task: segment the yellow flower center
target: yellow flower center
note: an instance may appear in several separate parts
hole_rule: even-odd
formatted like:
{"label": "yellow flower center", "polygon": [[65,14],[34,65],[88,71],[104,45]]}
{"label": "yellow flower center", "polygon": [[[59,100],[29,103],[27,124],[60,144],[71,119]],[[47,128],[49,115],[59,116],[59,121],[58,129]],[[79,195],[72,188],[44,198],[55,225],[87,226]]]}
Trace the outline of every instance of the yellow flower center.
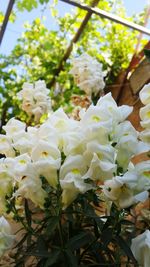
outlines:
{"label": "yellow flower center", "polygon": [[73,169],[72,172],[74,174],[80,174],[80,171],[77,169]]}
{"label": "yellow flower center", "polygon": [[93,121],[98,122],[100,121],[100,117],[99,117],[95,115],[93,115],[92,118]]}
{"label": "yellow flower center", "polygon": [[6,138],[1,138],[0,141],[1,143],[6,142]]}
{"label": "yellow flower center", "polygon": [[26,161],[22,159],[23,160],[19,160],[19,163],[24,164],[26,164]]}
{"label": "yellow flower center", "polygon": [[146,115],[147,115],[148,118],[150,118],[150,111],[148,111]]}

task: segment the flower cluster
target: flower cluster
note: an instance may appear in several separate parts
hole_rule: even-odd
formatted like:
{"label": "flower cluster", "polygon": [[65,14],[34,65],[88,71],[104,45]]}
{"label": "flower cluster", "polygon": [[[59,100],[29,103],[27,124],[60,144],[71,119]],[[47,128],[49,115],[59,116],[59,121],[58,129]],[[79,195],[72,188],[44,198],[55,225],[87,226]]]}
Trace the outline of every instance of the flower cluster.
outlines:
{"label": "flower cluster", "polygon": [[85,91],[85,93],[89,96],[93,95],[92,94],[96,95],[101,91],[103,90],[105,85],[104,78],[105,75],[103,71],[102,70],[102,64],[100,64],[97,60],[92,58],[92,57],[85,53],[86,54],[83,54],[79,57],[74,59],[73,62],[73,67],[70,72],[73,75],[75,83],[79,86],[81,90]]}
{"label": "flower cluster", "polygon": [[142,121],[141,120],[141,125],[145,130],[141,132],[141,134],[140,136],[143,141],[149,144],[150,144],[150,83],[146,85],[145,85],[141,91],[140,92],[140,97],[141,101],[145,106],[140,109],[140,117]]}
{"label": "flower cluster", "polygon": [[[5,210],[5,196],[15,184],[17,189],[14,195],[24,197],[29,199],[42,208],[46,197],[46,193],[43,189],[40,177],[44,176],[50,185],[55,188],[59,181],[62,188],[62,202],[65,209],[77,196],[80,193],[84,193],[89,190],[96,187],[97,183],[103,184],[103,191],[107,198],[115,202],[121,208],[127,207],[137,201],[147,197],[147,191],[150,187],[150,183],[146,174],[150,169],[148,162],[133,166],[131,160],[133,156],[143,151],[143,147],[141,143],[138,139],[138,134],[129,121],[125,120],[132,110],[132,107],[126,106],[118,107],[110,94],[107,94],[99,100],[96,106],[92,105],[85,111],[80,112],[81,119],[78,121],[68,117],[61,108],[52,113],[46,121],[40,127],[28,127],[22,122],[13,118],[2,128],[6,131],[6,135],[0,135],[0,146],[1,152],[7,157],[0,160],[1,176],[1,210]],[[123,170],[121,176],[118,176],[118,170]],[[65,159],[62,165],[62,155],[64,155]],[[85,181],[91,179],[91,184]]]}
{"label": "flower cluster", "polygon": [[33,116],[34,116],[34,118],[35,122],[39,122],[40,119],[43,114],[47,114],[50,111],[51,107],[51,101],[49,96],[49,91],[46,87],[46,85],[44,81],[38,80],[40,81],[35,82],[35,85],[34,85],[30,83],[24,83],[23,88],[17,95],[20,100],[22,100],[22,110],[24,110],[30,117]]}

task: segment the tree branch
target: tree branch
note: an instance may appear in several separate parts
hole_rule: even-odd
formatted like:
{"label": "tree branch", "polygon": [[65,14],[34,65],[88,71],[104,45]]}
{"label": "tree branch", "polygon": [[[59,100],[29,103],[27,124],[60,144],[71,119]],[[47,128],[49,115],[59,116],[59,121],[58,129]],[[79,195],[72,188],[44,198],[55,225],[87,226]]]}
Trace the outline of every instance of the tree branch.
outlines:
{"label": "tree branch", "polygon": [[[69,57],[71,53],[73,48],[73,44],[78,42],[79,39],[84,29],[92,15],[92,12],[88,11],[81,24],[78,30],[75,35],[72,39],[69,45],[66,50],[66,51],[59,64],[55,71],[54,75],[52,79],[48,85],[48,87],[52,87],[54,84],[56,80],[56,75],[57,77],[62,70],[63,70],[64,66],[64,64]],[[91,7],[95,7],[98,4],[99,0],[93,0],[91,4]]]}

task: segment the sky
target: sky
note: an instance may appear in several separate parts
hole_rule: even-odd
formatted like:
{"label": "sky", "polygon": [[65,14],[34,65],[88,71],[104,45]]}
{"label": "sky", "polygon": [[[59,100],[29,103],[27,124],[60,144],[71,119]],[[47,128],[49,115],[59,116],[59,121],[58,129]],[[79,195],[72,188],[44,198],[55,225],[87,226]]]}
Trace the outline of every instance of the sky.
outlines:
{"label": "sky", "polygon": [[[23,25],[27,20],[30,24],[36,17],[42,17],[43,14],[46,18],[45,25],[50,29],[56,29],[56,26],[50,12],[50,9],[47,4],[47,8],[43,11],[43,6],[39,6],[37,10],[33,10],[30,12],[25,11],[17,14],[17,18],[15,22],[16,23],[8,23],[6,30],[0,49],[0,53],[9,54],[15,45],[17,40],[21,35],[24,29]],[[150,5],[150,0],[123,0],[124,2],[125,7],[127,11],[127,15],[130,16],[133,14],[138,13],[143,10],[144,6],[149,3]],[[74,8],[73,7],[67,4],[60,1],[58,1],[58,6],[59,14],[63,16],[66,12],[70,12]],[[1,11],[5,12],[8,4],[9,0],[0,0],[0,11]],[[52,0],[48,1],[51,3],[54,1]],[[114,6],[115,4],[115,0],[114,1]],[[150,22],[149,25],[147,26],[150,26]]]}

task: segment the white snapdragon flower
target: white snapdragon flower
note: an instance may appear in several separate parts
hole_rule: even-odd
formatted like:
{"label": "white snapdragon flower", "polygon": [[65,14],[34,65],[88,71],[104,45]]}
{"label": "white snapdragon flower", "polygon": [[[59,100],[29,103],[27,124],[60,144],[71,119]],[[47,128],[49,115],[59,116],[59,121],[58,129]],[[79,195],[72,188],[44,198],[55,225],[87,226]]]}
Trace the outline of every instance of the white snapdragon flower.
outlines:
{"label": "white snapdragon flower", "polygon": [[32,116],[33,115],[36,122],[39,122],[40,119],[43,114],[47,114],[51,109],[51,100],[49,96],[48,97],[49,91],[46,87],[46,85],[44,81],[37,81],[36,83],[35,81],[34,87],[32,84],[28,83],[24,83],[23,88],[17,95],[20,100],[22,100],[22,109],[30,116]]}
{"label": "white snapdragon flower", "polygon": [[141,90],[139,95],[140,95],[141,102],[146,106],[141,108],[140,111],[140,117],[142,121],[140,122],[142,127],[146,129],[140,133],[140,139],[144,142],[146,142],[148,148],[150,151],[150,145],[149,147],[150,141],[150,83],[146,85],[145,85],[142,90]]}
{"label": "white snapdragon flower", "polygon": [[92,93],[96,95],[101,91],[102,91],[105,85],[104,78],[105,75],[103,71],[102,70],[102,64],[98,62],[98,61],[87,54],[84,54],[79,57],[74,59],[73,62],[73,67],[70,72],[73,76],[76,84],[84,91],[85,91],[87,95],[91,96],[93,94]]}
{"label": "white snapdragon flower", "polygon": [[[144,131],[140,132],[139,136],[142,141],[147,143],[147,145],[149,148],[148,144],[150,144],[150,129],[145,129]],[[149,149],[150,151],[150,148]]]}
{"label": "white snapdragon flower", "polygon": [[60,179],[64,179],[67,174],[69,173],[73,174],[77,174],[77,173],[81,175],[82,176],[87,170],[87,164],[83,156],[81,155],[76,155],[72,156],[68,156],[65,160],[63,164],[60,169]]}
{"label": "white snapdragon flower", "polygon": [[61,166],[60,171],[60,183],[63,190],[62,195],[62,199],[63,207],[65,208],[71,204],[76,198],[79,193],[84,193],[88,190],[92,188],[92,186],[84,182],[83,176],[85,173],[87,169],[87,165],[85,159],[80,155],[73,155],[75,156],[71,156],[67,157],[63,165]]}
{"label": "white snapdragon flower", "polygon": [[91,141],[90,141],[86,144],[86,148],[84,154],[83,154],[86,160],[86,163],[87,161],[89,165],[91,160],[92,160],[94,153],[96,153],[98,157],[101,161],[106,161],[108,162],[115,163],[116,157],[116,149],[110,144],[103,145],[99,144],[100,143],[95,140]]}
{"label": "white snapdragon flower", "polygon": [[31,161],[31,160],[30,156],[26,153],[24,154],[23,154],[14,158],[14,164],[12,172],[14,174],[14,178],[16,181],[20,181],[22,178],[22,177],[24,174],[28,169],[28,164],[30,167]]}
{"label": "white snapdragon flower", "polygon": [[43,190],[41,181],[34,165],[32,164],[28,164],[28,168],[23,171],[25,172],[22,172],[22,177],[18,182],[18,188],[16,192],[12,195],[15,197],[21,196],[22,198],[26,198],[31,200],[34,204],[43,208],[44,203],[47,196],[47,193]]}
{"label": "white snapdragon flower", "polygon": [[78,154],[83,154],[84,150],[85,152],[86,143],[84,133],[83,135],[82,130],[79,126],[78,128],[74,129],[74,131],[70,131],[62,135],[62,141],[63,151],[66,156]]}
{"label": "white snapdragon flower", "polygon": [[144,107],[143,106],[140,110],[140,114],[139,112],[140,116],[140,117],[142,121],[140,123],[143,128],[150,128],[150,102],[149,104]]}
{"label": "white snapdragon flower", "polygon": [[135,165],[135,169],[134,171],[138,177],[138,180],[137,189],[142,191],[147,190],[149,190],[150,188],[150,160],[146,160],[148,161],[144,161],[139,163]]}
{"label": "white snapdragon flower", "polygon": [[118,165],[122,167],[125,171],[126,170],[130,161],[133,156],[139,153],[142,153],[146,146],[142,147],[140,142],[138,140],[138,133],[129,121],[124,121],[116,126],[111,134],[111,139],[114,144],[115,144],[115,148],[117,149],[117,158],[116,158]]}
{"label": "white snapdragon flower", "polygon": [[3,255],[6,250],[10,249],[13,244],[15,238],[13,234],[12,236],[10,224],[8,222],[2,215],[0,218],[0,258]]}
{"label": "white snapdragon flower", "polygon": [[116,150],[110,145],[102,145],[95,141],[93,141],[88,143],[87,142],[87,147],[85,152],[84,155],[85,159],[89,166],[89,170],[88,171],[85,175],[84,177],[90,178],[93,180],[103,181],[108,178],[112,177],[114,172],[116,172],[117,165],[115,164],[116,156]]}
{"label": "white snapdragon flower", "polygon": [[113,98],[110,92],[99,99],[96,106],[100,107],[101,113],[106,115],[105,116],[105,117],[112,118],[113,122],[114,123],[118,123],[123,121],[130,115],[133,110],[133,107],[125,105],[119,106],[118,108],[117,104]]}
{"label": "white snapdragon flower", "polygon": [[131,249],[133,254],[135,258],[142,267],[149,267],[150,265],[150,231],[148,230],[145,231],[145,232],[139,235],[133,239],[132,240]]}
{"label": "white snapdragon flower", "polygon": [[150,83],[145,85],[144,86],[142,89],[139,94],[141,102],[145,105],[149,104],[150,102]]}
{"label": "white snapdragon flower", "polygon": [[113,173],[116,172],[116,168],[117,168],[116,164],[109,161],[100,160],[100,159],[96,153],[94,153],[89,168],[87,172],[83,177],[85,179],[89,178],[96,181],[100,181],[102,182],[107,179],[111,177],[113,177]]}
{"label": "white snapdragon flower", "polygon": [[53,132],[54,133],[53,136],[55,136],[57,139],[58,145],[60,149],[62,149],[64,144],[64,134],[68,134],[71,131],[76,131],[76,127],[77,129],[79,125],[79,122],[73,119],[69,118],[65,112],[64,112],[62,108],[57,109],[55,112],[51,114],[46,122],[46,124],[50,126],[54,129]]}
{"label": "white snapdragon flower", "polygon": [[55,144],[50,143],[42,140],[40,140],[38,144],[32,149],[31,156],[32,161],[33,161],[37,171],[39,175],[43,175],[46,178],[50,185],[55,187],[57,184],[58,183],[57,178],[57,171],[60,167],[61,161],[61,155],[60,151]]}
{"label": "white snapdragon flower", "polygon": [[116,205],[121,208],[126,208],[132,205],[133,203],[133,193],[131,189],[125,184],[124,183],[120,178],[120,177],[117,176],[110,180],[106,180],[104,183],[103,190],[104,195],[110,200],[114,202],[115,202]]}
{"label": "white snapdragon flower", "polygon": [[4,212],[6,208],[5,205],[6,203],[5,196],[10,194],[13,186],[13,182],[14,178],[12,170],[13,170],[14,164],[14,158],[2,158],[4,159],[0,159],[0,192],[0,213]]}
{"label": "white snapdragon flower", "polygon": [[9,137],[5,135],[0,134],[0,153],[5,155],[7,157],[13,157],[15,156],[15,152],[12,146],[12,143],[10,137]]}
{"label": "white snapdragon flower", "polygon": [[133,190],[135,194],[140,193],[146,191],[148,191],[150,188],[150,160],[146,160],[148,161],[144,161],[137,164],[132,168],[125,173],[121,178],[121,179],[124,183],[128,184],[129,187]]}
{"label": "white snapdragon flower", "polygon": [[86,125],[87,123],[91,125],[92,126],[94,124],[102,122],[108,121],[110,118],[105,109],[106,108],[102,109],[100,108],[102,107],[91,105],[86,111],[82,117],[81,121]]}
{"label": "white snapdragon flower", "polygon": [[64,209],[68,207],[77,197],[79,193],[83,193],[82,194],[91,189],[92,189],[92,186],[84,182],[84,180],[82,180],[80,174],[74,172],[73,175],[70,174],[65,177],[65,179],[60,181],[61,186],[63,191],[62,192],[62,201],[63,207]]}
{"label": "white snapdragon flower", "polygon": [[25,132],[20,132],[14,135],[13,138],[13,143],[12,145],[15,150],[21,154],[28,153],[30,153],[32,149],[32,148],[36,143],[37,140],[30,135],[29,132],[27,132],[23,131]]}
{"label": "white snapdragon flower", "polygon": [[14,118],[11,118],[3,128],[5,130],[6,134],[6,136],[10,137],[12,140],[13,138],[16,134],[20,132],[24,132],[26,127],[26,124]]}
{"label": "white snapdragon flower", "polygon": [[135,187],[138,183],[137,176],[135,175],[124,175],[123,177],[117,176],[110,180],[106,180],[104,183],[104,186],[102,186],[104,195],[110,200],[114,202],[120,209],[129,207],[135,203],[139,202],[140,201],[142,202],[146,200],[148,196],[148,192],[144,191],[140,192],[142,191],[135,190],[134,185]]}
{"label": "white snapdragon flower", "polygon": [[100,107],[95,106],[91,105],[87,110],[82,117],[80,121],[80,127],[84,130],[82,130],[84,134],[86,141],[90,141],[95,140],[99,141],[100,144],[105,144],[109,143],[109,134],[112,129],[112,119],[105,113],[105,109],[102,113]]}
{"label": "white snapdragon flower", "polygon": [[51,114],[50,115],[47,121],[47,123],[49,123],[57,132],[58,133],[67,132],[72,129],[73,129],[78,126],[78,124],[79,122],[73,119],[69,118],[62,108],[60,108]]}

